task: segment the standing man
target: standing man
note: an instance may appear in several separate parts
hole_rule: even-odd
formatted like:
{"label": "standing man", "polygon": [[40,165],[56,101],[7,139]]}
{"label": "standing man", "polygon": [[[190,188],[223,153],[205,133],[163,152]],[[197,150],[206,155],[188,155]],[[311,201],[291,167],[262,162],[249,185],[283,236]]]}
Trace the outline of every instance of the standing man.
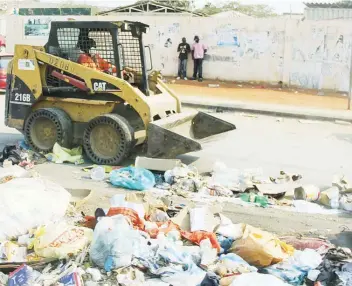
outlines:
{"label": "standing man", "polygon": [[194,61],[194,71],[192,80],[196,80],[198,74],[198,81],[203,81],[202,71],[202,67],[204,56],[207,51],[207,47],[204,44],[200,43],[199,42],[199,38],[200,37],[196,36],[194,38],[195,43],[192,46],[192,58]]}
{"label": "standing man", "polygon": [[184,37],[183,36],[182,41],[178,46],[178,47],[177,51],[179,52],[179,62],[178,75],[177,79],[184,78],[182,79],[187,80],[187,75],[186,77],[187,69],[187,65],[188,55],[190,52],[191,51],[190,46],[186,41],[186,38]]}

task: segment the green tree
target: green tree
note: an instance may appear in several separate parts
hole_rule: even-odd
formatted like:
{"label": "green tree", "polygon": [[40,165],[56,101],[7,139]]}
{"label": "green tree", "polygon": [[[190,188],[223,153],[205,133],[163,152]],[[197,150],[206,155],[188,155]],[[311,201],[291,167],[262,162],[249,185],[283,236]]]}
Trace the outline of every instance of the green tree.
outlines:
{"label": "green tree", "polygon": [[[154,2],[157,2],[161,4],[167,5],[172,7],[184,9],[188,9],[191,8],[191,1],[189,0],[154,0]],[[135,3],[143,2],[147,1],[145,0],[139,0]]]}
{"label": "green tree", "polygon": [[219,13],[224,11],[222,7],[219,7],[209,2],[210,3],[205,4],[205,6],[201,9],[197,10],[197,12],[203,13],[207,15],[211,15]]}
{"label": "green tree", "polygon": [[200,12],[204,13],[208,15],[211,15],[226,11],[236,11],[250,16],[257,17],[266,17],[275,16],[276,14],[271,6],[264,4],[242,4],[241,2],[235,1],[230,1],[219,5],[215,5],[210,2],[209,2],[201,9],[197,11]]}

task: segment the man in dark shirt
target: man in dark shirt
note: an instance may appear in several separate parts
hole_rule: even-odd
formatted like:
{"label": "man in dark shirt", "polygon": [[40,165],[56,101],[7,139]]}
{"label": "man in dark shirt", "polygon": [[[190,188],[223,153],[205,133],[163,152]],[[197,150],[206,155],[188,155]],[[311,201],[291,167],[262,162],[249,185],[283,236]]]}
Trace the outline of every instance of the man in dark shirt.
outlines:
{"label": "man in dark shirt", "polygon": [[179,59],[178,78],[176,79],[184,78],[182,79],[187,80],[186,74],[187,70],[187,63],[188,55],[190,52],[191,51],[190,46],[186,41],[186,39],[184,36],[182,39],[182,43],[179,44],[178,47],[177,51],[179,52]]}

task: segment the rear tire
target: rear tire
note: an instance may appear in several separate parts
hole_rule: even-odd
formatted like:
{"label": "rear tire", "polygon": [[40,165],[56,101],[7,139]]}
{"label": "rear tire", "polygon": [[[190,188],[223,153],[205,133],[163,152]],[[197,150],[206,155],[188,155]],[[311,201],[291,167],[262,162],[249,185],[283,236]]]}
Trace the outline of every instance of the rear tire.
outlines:
{"label": "rear tire", "polygon": [[42,152],[47,153],[52,151],[54,144],[57,143],[62,147],[71,148],[73,136],[73,129],[72,122],[70,118],[66,112],[60,109],[56,108],[43,108],[32,112],[26,120],[25,124],[24,133],[26,141],[29,145],[33,149],[38,152]]}
{"label": "rear tire", "polygon": [[128,156],[134,144],[134,130],[126,119],[116,114],[107,114],[96,117],[88,123],[88,127],[85,129],[83,139],[83,147],[88,157],[95,163],[105,165],[117,165]]}

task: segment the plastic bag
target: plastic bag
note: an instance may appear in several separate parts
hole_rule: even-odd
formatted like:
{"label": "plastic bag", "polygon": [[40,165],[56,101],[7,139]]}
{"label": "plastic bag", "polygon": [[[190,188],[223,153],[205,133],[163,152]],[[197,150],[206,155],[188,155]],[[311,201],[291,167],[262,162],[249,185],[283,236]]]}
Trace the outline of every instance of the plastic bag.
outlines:
{"label": "plastic bag", "polygon": [[262,207],[267,207],[269,203],[268,198],[264,196],[255,194],[253,193],[245,193],[240,196],[240,197],[243,201],[257,204]]}
{"label": "plastic bag", "polygon": [[170,218],[167,213],[158,209],[155,209],[151,214],[149,218],[149,221],[154,222],[166,222],[170,220]]}
{"label": "plastic bag", "polygon": [[274,276],[268,274],[250,273],[246,273],[239,276],[232,282],[231,286],[259,286],[263,285],[278,286],[289,286],[289,285],[278,278]]}
{"label": "plastic bag", "polygon": [[297,286],[302,285],[309,271],[318,267],[322,261],[321,256],[315,250],[307,249],[303,251],[296,251],[293,257],[285,261],[268,267],[261,270],[263,273],[270,274],[275,276],[287,282],[291,285]]}
{"label": "plastic bag", "polygon": [[352,194],[345,194],[341,196],[340,203],[341,208],[347,211],[348,211],[352,212]]}
{"label": "plastic bag", "polygon": [[325,240],[317,238],[303,237],[290,236],[286,236],[284,237],[280,237],[280,239],[288,244],[292,245],[296,250],[300,250],[302,251],[306,249],[311,249],[315,250],[321,254],[325,254],[332,246],[333,245],[329,242]]}
{"label": "plastic bag", "polygon": [[10,241],[5,241],[1,242],[0,240],[0,263],[17,262],[22,262],[26,261],[27,252],[27,248],[25,247],[21,247],[18,245]]}
{"label": "plastic bag", "polygon": [[219,253],[221,248],[219,243],[220,242],[218,242],[215,234],[213,233],[203,231],[199,231],[191,232],[182,231],[181,233],[182,237],[183,237],[194,243],[198,245],[200,245],[200,242],[205,239],[209,239],[211,243],[213,248],[217,249],[217,250]]}
{"label": "plastic bag", "polygon": [[221,277],[225,277],[230,275],[246,273],[253,272],[257,272],[257,268],[249,265],[248,263],[239,256],[235,254],[232,253],[224,255],[221,255],[219,261],[216,266],[216,273]]}
{"label": "plastic bag", "polygon": [[182,252],[176,247],[167,243],[165,246],[160,246],[156,254],[140,260],[140,263],[148,269],[150,273],[156,276],[161,276],[161,280],[170,284],[177,286],[181,285],[186,286],[190,286],[199,285],[205,277],[206,273],[197,266],[193,261],[192,254],[186,251],[186,250]]}
{"label": "plastic bag", "polygon": [[33,242],[35,253],[39,256],[47,258],[54,258],[61,259],[65,258],[70,255],[75,255],[85,247],[92,241],[93,231],[90,229],[82,227],[77,227],[69,225],[64,222],[59,223],[54,223],[40,228],[36,231],[35,236],[34,242]]}
{"label": "plastic bag", "polygon": [[141,190],[139,191],[146,190],[152,188],[155,184],[155,178],[152,172],[148,170],[141,168],[130,167],[122,168],[121,169],[115,170],[110,173],[110,182],[115,186],[133,190]]}
{"label": "plastic bag", "polygon": [[243,237],[241,239],[234,242],[230,251],[238,255],[250,264],[255,266],[262,267],[268,266],[279,262],[293,254],[294,248],[286,243],[281,241],[276,237],[272,234],[261,230],[257,228],[247,225],[244,231]]}
{"label": "plastic bag", "polygon": [[90,251],[90,257],[93,263],[109,272],[116,268],[130,266],[133,256],[143,256],[143,253],[148,250],[146,238],[139,231],[132,229],[125,217],[122,215],[118,215],[113,217],[103,217],[95,227],[93,240]]}
{"label": "plastic bag", "polygon": [[220,162],[215,162],[211,179],[208,181],[209,186],[221,186],[229,189],[235,191],[243,191],[249,186],[253,186],[252,178],[256,176],[262,176],[263,172],[261,168],[255,169],[247,169],[240,171],[237,169],[228,168],[224,163]]}
{"label": "plastic bag", "polygon": [[243,232],[245,225],[243,224],[233,224],[231,220],[225,216],[221,214],[219,214],[221,223],[220,224],[217,228],[216,231],[216,233],[229,238],[236,240],[242,237],[243,236]]}
{"label": "plastic bag", "polygon": [[217,258],[217,250],[214,248],[213,248],[211,243],[209,239],[205,239],[200,242],[201,264],[203,266],[208,266],[213,264]]}
{"label": "plastic bag", "polygon": [[236,169],[232,169],[227,167],[224,163],[220,162],[215,162],[213,168],[213,173],[209,183],[212,186],[216,186],[218,185],[223,186],[230,189],[231,190],[239,190],[240,186],[240,171]]}
{"label": "plastic bag", "polygon": [[76,148],[70,149],[69,149],[62,147],[57,143],[55,143],[53,148],[53,152],[46,155],[46,157],[49,161],[60,164],[61,163],[67,162],[77,164],[83,164],[84,162],[82,155],[82,147],[80,146]]}
{"label": "plastic bag", "polygon": [[55,183],[37,178],[19,178],[0,185],[0,240],[5,240],[9,238],[16,237],[25,234],[30,230],[44,224],[59,220],[64,216],[70,200],[71,195],[63,188]]}
{"label": "plastic bag", "polygon": [[20,178],[30,177],[30,173],[23,168],[17,165],[15,165],[5,168],[0,168],[0,180],[7,177]]}

